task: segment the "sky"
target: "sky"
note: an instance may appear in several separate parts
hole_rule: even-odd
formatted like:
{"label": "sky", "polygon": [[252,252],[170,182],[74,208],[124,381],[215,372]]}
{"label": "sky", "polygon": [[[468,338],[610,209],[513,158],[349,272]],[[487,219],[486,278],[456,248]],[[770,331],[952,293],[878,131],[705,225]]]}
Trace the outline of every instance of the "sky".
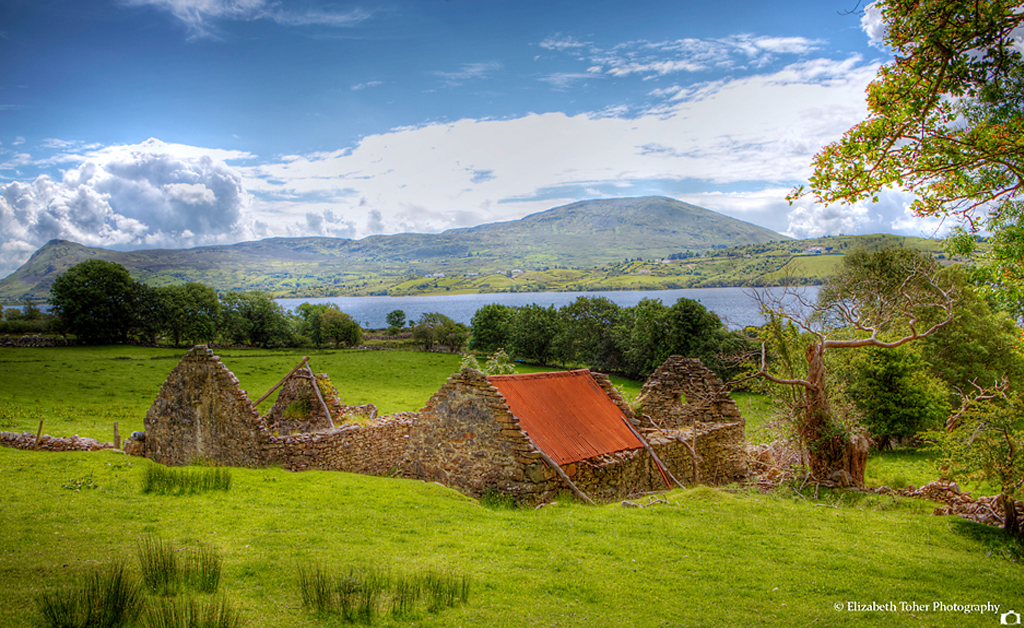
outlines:
{"label": "sky", "polygon": [[707,1],[673,0],[380,0],[324,2],[293,0],[3,0],[0,7],[0,276],[7,276],[53,237],[119,250],[190,247],[275,237],[320,236],[351,238],[403,232],[431,232],[507,220],[588,198],[666,195],[795,237],[883,232],[933,237],[942,226],[909,214],[910,197],[891,191],[874,204],[822,207],[803,199],[790,207],[784,196],[807,179],[814,154],[865,116],[864,89],[891,54],[880,42],[879,17],[851,0]]}

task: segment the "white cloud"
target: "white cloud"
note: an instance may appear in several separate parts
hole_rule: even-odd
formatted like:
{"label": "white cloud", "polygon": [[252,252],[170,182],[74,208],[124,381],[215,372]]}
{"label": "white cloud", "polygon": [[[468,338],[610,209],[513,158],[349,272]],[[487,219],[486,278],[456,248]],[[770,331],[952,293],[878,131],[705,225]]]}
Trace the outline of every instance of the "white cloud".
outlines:
{"label": "white cloud", "polygon": [[692,73],[718,69],[730,69],[745,66],[762,67],[774,60],[780,55],[805,55],[821,47],[823,41],[797,37],[775,37],[743,35],[717,39],[703,39],[689,38],[659,42],[637,41],[620,44],[608,50],[592,50],[589,59],[595,69],[599,68],[610,75],[619,77],[637,74],[653,77],[679,73]]}
{"label": "white cloud", "polygon": [[881,49],[885,49],[884,40],[886,33],[886,27],[883,18],[881,9],[877,2],[872,2],[865,7],[861,20],[861,28],[867,35],[871,44],[876,47]]}
{"label": "white cloud", "polygon": [[368,88],[376,87],[382,85],[382,81],[370,81],[365,83],[360,83],[351,87],[351,91],[359,91]]}
{"label": "white cloud", "polygon": [[865,201],[851,205],[833,205],[825,207],[813,204],[809,199],[799,199],[789,211],[789,227],[785,233],[793,237],[804,238],[843,234],[888,233],[921,237],[941,237],[947,234],[950,226],[940,219],[919,217],[910,210],[914,197],[904,192],[893,190],[885,190],[879,195],[877,203]]}
{"label": "white cloud", "polygon": [[68,239],[87,245],[120,248],[180,247],[240,240],[251,236],[246,214],[249,199],[238,172],[213,156],[227,152],[166,144],[151,139],[139,145],[109,147],[85,156],[77,167],[65,171],[59,180],[43,175],[30,182],[14,182],[0,187],[0,273],[7,274],[27,258],[27,253],[54,238]]}
{"label": "white cloud", "polygon": [[591,45],[591,42],[582,42],[570,36],[564,36],[560,33],[543,40],[539,45],[543,48],[550,50],[563,51],[572,51],[582,49]]}
{"label": "white cloud", "polygon": [[[854,60],[798,63],[773,74],[720,82],[686,100],[628,117],[599,114],[570,116],[560,113],[534,114],[510,120],[467,120],[403,129],[364,138],[357,146],[337,152],[288,156],[275,163],[241,168],[248,189],[257,195],[251,210],[272,229],[286,229],[283,217],[292,201],[319,195],[333,198],[329,204],[361,227],[369,210],[374,215],[369,233],[407,231],[437,231],[467,224],[467,216],[478,215],[484,220],[507,220],[598,192],[647,193],[649,182],[700,180],[710,186],[752,182],[767,188],[807,179],[812,154],[864,116],[863,90],[877,68]],[[744,207],[742,214],[780,230],[788,228],[785,188],[772,197],[750,200],[764,211]]]}
{"label": "white cloud", "polygon": [[128,6],[149,6],[168,12],[187,26],[192,37],[199,38],[214,36],[214,27],[212,23],[221,20],[255,20],[264,19],[288,26],[303,26],[318,25],[341,27],[357,24],[369,18],[371,14],[361,9],[354,9],[349,11],[335,12],[318,9],[299,9],[282,7],[281,3],[270,0],[120,0],[121,4]]}
{"label": "white cloud", "polygon": [[494,62],[479,62],[477,63],[469,63],[463,64],[459,70],[449,72],[441,71],[436,71],[432,73],[445,79],[445,84],[449,86],[458,86],[468,80],[487,78],[490,74],[502,68],[501,64]]}
{"label": "white cloud", "polygon": [[153,139],[134,146],[115,146],[85,153],[60,180],[40,179],[0,187],[0,268],[9,271],[49,238],[62,237],[93,245],[126,247],[185,246],[269,236],[328,235],[357,238],[376,233],[431,232],[518,217],[592,196],[666,194],[794,235],[852,232],[878,225],[910,225],[899,203],[886,210],[861,207],[818,210],[802,204],[790,209],[783,198],[793,184],[807,180],[812,155],[865,116],[863,90],[878,68],[854,58],[841,61],[810,60],[788,66],[774,73],[720,81],[649,110],[614,116],[612,111],[571,116],[555,112],[502,120],[463,120],[398,129],[365,137],[357,145],[329,152],[285,156],[260,164],[248,153],[166,144]]}

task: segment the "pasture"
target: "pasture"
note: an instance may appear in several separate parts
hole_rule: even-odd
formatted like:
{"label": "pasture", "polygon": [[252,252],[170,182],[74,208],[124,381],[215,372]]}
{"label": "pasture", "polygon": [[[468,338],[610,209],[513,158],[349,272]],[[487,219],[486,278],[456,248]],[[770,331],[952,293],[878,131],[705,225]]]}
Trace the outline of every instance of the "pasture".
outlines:
{"label": "pasture", "polygon": [[[292,473],[278,469],[231,469],[230,489],[180,494],[142,491],[150,461],[113,452],[56,454],[0,448],[0,592],[0,626],[34,626],[36,597],[121,558],[137,574],[136,547],[145,539],[160,539],[182,552],[209,547],[224,559],[219,592],[249,626],[341,626],[343,620],[304,610],[299,585],[301,569],[315,565],[340,575],[352,569],[377,569],[400,576],[442,571],[467,575],[472,585],[468,603],[440,610],[419,609],[400,619],[383,614],[374,625],[391,626],[968,626],[1000,625],[997,614],[956,610],[987,603],[1024,612],[1021,548],[996,530],[954,518],[931,516],[931,503],[883,496],[821,492],[817,500],[788,488],[765,494],[734,487],[729,492],[698,487],[635,500],[662,500],[643,508],[580,505],[566,495],[538,511],[473,500],[435,483],[327,472]],[[142,427],[142,417],[183,350],[107,347],[0,351],[0,429],[34,431],[42,417],[46,433],[110,439],[112,420],[120,420],[122,435]],[[346,403],[376,403],[383,412],[418,409],[459,365],[458,356],[404,352],[308,351],[314,371],[329,373]],[[298,351],[226,351],[219,353],[254,399],[264,393],[303,357]],[[918,484],[927,462],[915,457],[879,465],[871,461],[868,478],[898,475]],[[743,398],[740,409],[759,407],[758,398]],[[864,610],[871,602],[886,608]]]}

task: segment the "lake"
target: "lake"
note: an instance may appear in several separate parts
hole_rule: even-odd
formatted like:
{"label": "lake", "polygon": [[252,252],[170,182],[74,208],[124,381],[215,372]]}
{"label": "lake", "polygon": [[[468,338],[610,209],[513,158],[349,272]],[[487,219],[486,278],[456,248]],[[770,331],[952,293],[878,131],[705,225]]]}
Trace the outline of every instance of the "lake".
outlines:
{"label": "lake", "polygon": [[[303,303],[332,303],[353,317],[365,329],[379,329],[387,326],[385,319],[388,313],[395,310],[403,310],[407,320],[414,321],[424,313],[439,312],[458,322],[469,324],[474,313],[482,306],[493,303],[515,306],[537,304],[546,307],[553,304],[556,308],[569,304],[580,296],[607,298],[621,307],[632,307],[645,298],[659,300],[666,305],[672,305],[680,298],[688,298],[699,302],[709,310],[715,312],[729,328],[737,329],[749,325],[760,325],[764,322],[757,305],[751,296],[751,288],[699,288],[686,289],[643,291],[497,293],[392,297],[383,296],[371,297],[283,298],[275,300],[286,309],[292,309]],[[818,286],[800,288],[811,299],[817,296]]]}

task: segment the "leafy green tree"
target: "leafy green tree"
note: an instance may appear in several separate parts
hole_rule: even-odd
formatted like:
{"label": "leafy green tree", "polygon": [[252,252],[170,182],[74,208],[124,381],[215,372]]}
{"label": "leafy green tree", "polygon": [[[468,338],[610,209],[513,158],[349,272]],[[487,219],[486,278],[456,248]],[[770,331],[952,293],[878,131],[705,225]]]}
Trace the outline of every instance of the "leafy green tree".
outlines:
{"label": "leafy green tree", "polygon": [[362,343],[362,329],[352,316],[335,308],[328,308],[320,318],[320,326],[324,337],[330,340],[337,346],[341,344],[348,346],[356,346]]}
{"label": "leafy green tree", "polygon": [[465,344],[469,336],[469,328],[463,324],[457,323],[445,315],[438,313],[423,313],[412,328],[412,338],[427,351],[432,350],[434,346],[439,344],[446,347],[453,352],[460,350]]}
{"label": "leafy green tree", "polygon": [[66,333],[75,334],[81,342],[88,344],[114,343],[127,341],[134,322],[136,294],[135,282],[123,266],[109,261],[94,259],[82,262],[70,268],[55,279],[51,287],[49,303],[61,329]]}
{"label": "leafy green tree", "polygon": [[483,306],[476,310],[471,320],[471,338],[469,344],[470,350],[492,353],[510,345],[511,333],[511,325],[515,315],[515,309],[503,304],[491,303]]}
{"label": "leafy green tree", "polygon": [[222,308],[223,334],[235,343],[261,347],[281,346],[292,343],[291,324],[285,310],[267,294],[260,291],[250,291],[244,292],[235,291],[224,294],[222,300]]}
{"label": "leafy green tree", "polygon": [[386,322],[388,326],[388,334],[393,335],[397,334],[404,328],[406,321],[406,313],[402,310],[393,310],[386,315]]}
{"label": "leafy green tree", "polygon": [[558,334],[553,341],[553,349],[563,363],[581,363],[597,370],[606,371],[622,371],[624,361],[621,346],[617,341],[616,328],[620,324],[621,308],[609,299],[602,297],[587,297],[582,296],[557,311],[560,321]]}
{"label": "leafy green tree", "polygon": [[739,371],[739,361],[735,358],[749,350],[748,341],[742,334],[728,330],[716,314],[708,310],[700,303],[691,299],[681,298],[667,311],[668,343],[669,355],[680,355],[700,359],[704,365],[714,371],[723,379],[728,380]]}
{"label": "leafy green tree", "polygon": [[299,333],[310,340],[316,348],[320,348],[327,339],[323,323],[323,318],[326,312],[330,310],[337,311],[337,307],[332,304],[314,304],[306,302],[301,304],[294,309],[299,319]]}
{"label": "leafy green tree", "polygon": [[511,340],[509,349],[512,355],[518,358],[540,364],[548,364],[554,355],[554,346],[553,341],[560,331],[561,321],[557,310],[552,305],[546,308],[536,304],[517,308],[516,315],[511,326]]}
{"label": "leafy green tree", "polygon": [[1024,357],[1016,349],[1020,341],[1021,330],[1008,313],[992,310],[978,288],[972,285],[963,267],[954,266],[943,270],[944,279],[956,286],[959,293],[956,315],[951,322],[920,342],[919,351],[926,361],[928,370],[952,388],[964,391],[972,389],[972,381],[987,387],[1006,378],[1014,383],[1024,376]]}
{"label": "leafy green tree", "polygon": [[668,308],[660,300],[644,298],[635,306],[625,309],[618,331],[620,346],[624,347],[625,375],[635,379],[641,379],[655,370],[671,353],[669,338]]}
{"label": "leafy green tree", "polygon": [[214,289],[201,283],[191,282],[186,284],[157,288],[157,293],[163,304],[161,329],[171,340],[173,344],[177,345],[184,341],[192,344],[212,342],[216,335],[217,321],[220,309],[220,302]]}
{"label": "leafy green tree", "polygon": [[1017,510],[1015,502],[1024,483],[1024,412],[1024,402],[1019,393],[1009,393],[1003,385],[985,389],[977,389],[976,393],[964,397],[962,406],[947,424],[947,429],[932,430],[928,435],[941,455],[938,461],[940,471],[953,478],[962,477],[990,482],[1000,486],[999,501],[1004,513],[1004,529],[1009,535],[1024,536],[1024,526],[1021,521],[1022,513]]}
{"label": "leafy green tree", "polygon": [[895,441],[913,437],[924,430],[941,426],[950,411],[946,393],[941,384],[928,375],[923,360],[906,346],[893,349],[869,348],[853,359],[852,377],[846,392],[862,415],[861,421],[880,449],[887,449]]}
{"label": "leafy green tree", "polygon": [[[809,191],[819,203],[853,203],[874,197],[887,188],[903,189],[918,196],[911,208],[920,215],[960,217],[970,232],[982,226],[995,229],[1018,224],[1019,208],[1013,205],[1024,189],[1024,127],[1021,53],[1012,45],[1013,32],[1024,23],[1024,14],[1015,0],[880,0],[875,6],[881,9],[886,29],[885,42],[893,51],[894,61],[881,67],[867,91],[868,116],[839,140],[825,147],[814,159]],[[791,201],[806,193],[801,186],[790,195]]]}

